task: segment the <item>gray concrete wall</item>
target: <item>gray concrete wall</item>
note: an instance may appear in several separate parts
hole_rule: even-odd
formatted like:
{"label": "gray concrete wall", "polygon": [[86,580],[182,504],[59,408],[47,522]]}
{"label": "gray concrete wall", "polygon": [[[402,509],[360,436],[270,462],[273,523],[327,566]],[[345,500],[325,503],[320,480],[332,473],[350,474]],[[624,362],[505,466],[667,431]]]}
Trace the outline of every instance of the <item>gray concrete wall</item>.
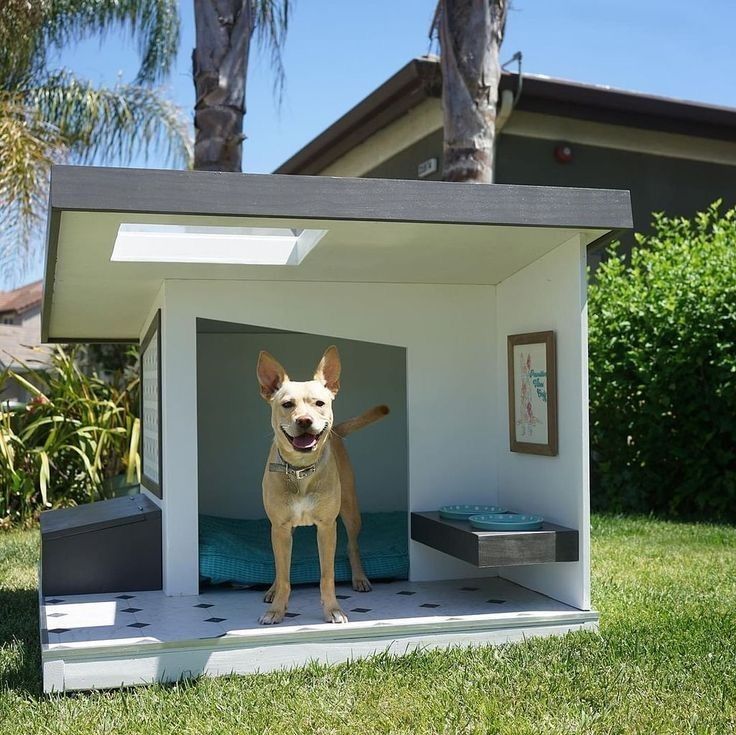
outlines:
{"label": "gray concrete wall", "polygon": [[406,356],[403,348],[303,334],[199,333],[197,350],[199,513],[240,518],[264,518],[261,494],[262,474],[272,436],[269,407],[260,396],[255,372],[258,352],[264,348],[280,360],[293,380],[311,379],[315,367],[326,347],[335,343],[340,351],[343,367],[341,388],[334,405],[336,422],[356,415],[376,404],[387,403],[392,413],[380,422],[349,437],[346,441],[354,466],[361,509],[366,512],[406,510],[407,503]]}

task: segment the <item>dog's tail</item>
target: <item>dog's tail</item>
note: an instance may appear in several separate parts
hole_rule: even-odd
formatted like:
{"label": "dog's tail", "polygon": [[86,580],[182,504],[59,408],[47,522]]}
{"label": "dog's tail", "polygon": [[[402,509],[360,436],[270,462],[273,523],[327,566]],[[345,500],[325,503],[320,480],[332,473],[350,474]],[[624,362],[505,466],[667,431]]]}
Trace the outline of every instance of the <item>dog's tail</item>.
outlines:
{"label": "dog's tail", "polygon": [[342,438],[362,428],[383,418],[388,415],[390,410],[388,406],[384,405],[379,405],[370,409],[358,416],[347,420],[333,427],[332,431]]}

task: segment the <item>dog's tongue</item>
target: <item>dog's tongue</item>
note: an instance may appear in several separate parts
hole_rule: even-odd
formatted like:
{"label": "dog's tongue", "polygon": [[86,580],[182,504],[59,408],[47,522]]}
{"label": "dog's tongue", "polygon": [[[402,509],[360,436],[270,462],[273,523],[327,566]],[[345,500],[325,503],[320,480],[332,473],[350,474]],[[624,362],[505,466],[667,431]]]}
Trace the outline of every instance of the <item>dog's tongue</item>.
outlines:
{"label": "dog's tongue", "polygon": [[298,449],[308,449],[315,445],[317,441],[317,437],[308,433],[306,433],[299,436],[293,437],[292,442],[294,447]]}

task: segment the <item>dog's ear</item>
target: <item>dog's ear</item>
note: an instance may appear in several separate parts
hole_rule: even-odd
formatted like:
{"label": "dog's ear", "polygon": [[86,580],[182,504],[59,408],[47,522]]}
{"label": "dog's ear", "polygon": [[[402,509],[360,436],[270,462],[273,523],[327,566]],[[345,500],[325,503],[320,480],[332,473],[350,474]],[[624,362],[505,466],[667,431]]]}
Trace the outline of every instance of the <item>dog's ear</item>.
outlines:
{"label": "dog's ear", "polygon": [[283,383],[288,380],[288,376],[279,362],[271,355],[265,351],[260,351],[257,366],[257,375],[260,386],[260,390],[262,397],[269,402],[274,393],[279,390]]}
{"label": "dog's ear", "polygon": [[323,383],[334,396],[338,393],[340,386],[340,380],[341,364],[339,354],[337,349],[334,345],[327,348],[314,373],[314,379]]}

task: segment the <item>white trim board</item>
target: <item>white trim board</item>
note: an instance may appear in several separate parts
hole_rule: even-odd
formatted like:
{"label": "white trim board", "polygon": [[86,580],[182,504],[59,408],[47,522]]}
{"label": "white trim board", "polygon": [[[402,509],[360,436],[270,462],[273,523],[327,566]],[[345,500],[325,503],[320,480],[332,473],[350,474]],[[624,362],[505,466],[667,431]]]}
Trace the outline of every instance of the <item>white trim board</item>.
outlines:
{"label": "white trim board", "polygon": [[530,637],[561,635],[574,631],[598,632],[598,623],[596,614],[580,612],[564,620],[536,620],[531,617],[516,625],[487,626],[484,630],[397,635],[376,638],[289,643],[247,648],[226,644],[191,647],[184,643],[180,646],[134,655],[130,652],[108,653],[108,655],[71,656],[61,659],[43,659],[44,692],[55,692],[118,687],[163,682],[171,682],[202,675],[211,676],[264,673],[305,665],[314,661],[332,665],[381,653],[400,655],[415,651],[520,642]]}
{"label": "white trim board", "polygon": [[501,135],[513,135],[582,144],[603,148],[609,148],[643,153],[651,155],[736,166],[736,143],[653,130],[580,120],[572,118],[516,110],[511,116]]}

